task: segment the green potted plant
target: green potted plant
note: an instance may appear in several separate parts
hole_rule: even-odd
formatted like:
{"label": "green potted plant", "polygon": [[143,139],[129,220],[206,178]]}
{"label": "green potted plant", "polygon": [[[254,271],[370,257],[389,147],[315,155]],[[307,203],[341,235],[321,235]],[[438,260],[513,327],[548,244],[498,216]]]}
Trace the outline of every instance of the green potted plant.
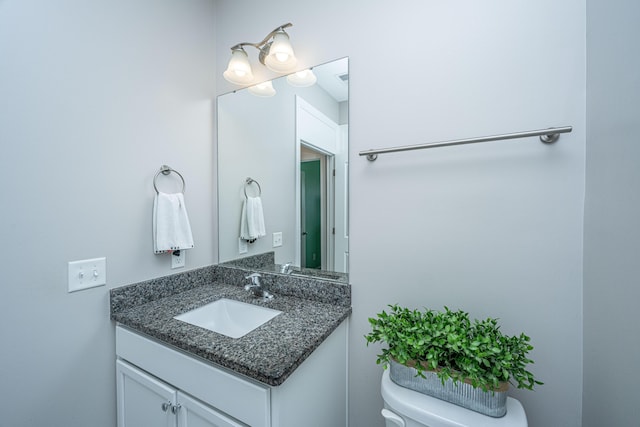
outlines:
{"label": "green potted plant", "polygon": [[[397,305],[389,305],[391,312],[383,311],[368,320],[373,330],[365,336],[367,344],[379,342],[387,345],[377,357],[377,364],[383,364],[385,370],[389,365],[391,379],[398,384],[448,401],[491,416],[500,417],[506,413],[506,391],[510,382],[520,388],[532,390],[536,384],[541,384],[527,368],[533,361],[526,356],[532,348],[529,336],[522,333],[518,336],[507,336],[502,333],[496,319],[477,320],[471,321],[468,313],[461,310],[453,311],[446,307],[444,311],[424,310],[412,310]],[[464,395],[471,396],[470,400],[465,399]]]}

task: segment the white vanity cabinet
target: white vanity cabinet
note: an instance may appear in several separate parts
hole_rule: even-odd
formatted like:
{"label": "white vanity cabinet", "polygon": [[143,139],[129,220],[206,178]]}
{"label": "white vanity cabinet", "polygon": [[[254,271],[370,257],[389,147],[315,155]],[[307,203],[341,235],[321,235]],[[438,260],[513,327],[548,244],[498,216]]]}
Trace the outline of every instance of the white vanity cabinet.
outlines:
{"label": "white vanity cabinet", "polygon": [[118,325],[116,329],[118,427],[178,426],[183,427],[301,427],[338,427],[347,425],[347,321],[344,321],[280,386],[270,386],[213,364]]}
{"label": "white vanity cabinet", "polygon": [[117,383],[118,427],[154,426],[161,427],[239,427],[243,426],[220,413],[213,408],[201,402],[148,374],[119,359],[116,365]]}
{"label": "white vanity cabinet", "polygon": [[164,383],[119,360],[116,363],[117,385],[118,427],[150,425],[161,427],[175,427],[175,416],[171,417],[170,407],[176,404],[176,390]]}

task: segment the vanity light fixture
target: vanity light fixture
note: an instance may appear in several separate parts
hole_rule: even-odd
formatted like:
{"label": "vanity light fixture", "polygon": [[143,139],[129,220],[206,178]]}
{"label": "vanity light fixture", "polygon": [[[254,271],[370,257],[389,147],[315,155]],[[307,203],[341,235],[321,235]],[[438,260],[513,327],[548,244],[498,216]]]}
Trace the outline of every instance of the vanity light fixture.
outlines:
{"label": "vanity light fixture", "polygon": [[295,68],[297,61],[290,43],[288,34],[285,32],[285,28],[292,27],[291,22],[278,27],[268,34],[265,39],[258,43],[240,43],[231,47],[232,55],[228,65],[227,69],[223,74],[224,78],[230,82],[239,85],[244,85],[253,82],[253,75],[247,53],[244,49],[244,46],[252,46],[259,50],[259,61],[268,68],[273,71],[280,73],[286,73],[291,71]]}
{"label": "vanity light fixture", "polygon": [[307,69],[305,70],[299,71],[289,75],[286,77],[289,84],[296,87],[306,87],[311,86],[317,82],[317,78],[311,69]]}
{"label": "vanity light fixture", "polygon": [[261,83],[248,87],[248,91],[256,96],[263,97],[268,97],[275,96],[276,92],[271,81],[268,81]]}

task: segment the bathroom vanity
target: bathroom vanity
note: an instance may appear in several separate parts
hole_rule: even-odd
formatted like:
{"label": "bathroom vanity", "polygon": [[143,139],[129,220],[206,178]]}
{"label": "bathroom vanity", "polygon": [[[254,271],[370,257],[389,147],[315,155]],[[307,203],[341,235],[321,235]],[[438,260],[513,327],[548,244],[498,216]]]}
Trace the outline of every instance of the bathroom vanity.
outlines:
{"label": "bathroom vanity", "polygon": [[[268,301],[255,298],[244,289],[246,270],[214,266],[111,290],[111,318],[116,321],[116,353],[118,427],[151,426],[237,426],[276,427],[346,425],[347,341],[347,320],[350,313],[350,289],[345,285],[310,279],[287,278],[279,284],[275,277],[266,277],[276,297]],[[175,319],[179,315],[223,298],[261,306],[280,311],[277,316],[239,338],[233,338]]]}

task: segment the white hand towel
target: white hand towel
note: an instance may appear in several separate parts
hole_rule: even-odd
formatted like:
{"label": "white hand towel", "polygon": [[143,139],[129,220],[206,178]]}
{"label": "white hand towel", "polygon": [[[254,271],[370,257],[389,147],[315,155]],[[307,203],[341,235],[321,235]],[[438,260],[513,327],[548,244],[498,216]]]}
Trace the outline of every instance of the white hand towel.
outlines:
{"label": "white hand towel", "polygon": [[194,247],[193,239],[189,221],[182,193],[169,194],[160,192],[156,194],[154,201],[153,216],[153,226],[154,252],[157,254],[177,250],[188,249]]}
{"label": "white hand towel", "polygon": [[266,232],[264,218],[262,203],[260,197],[247,197],[243,204],[241,220],[241,233],[240,237],[245,240],[253,240],[266,235]]}

